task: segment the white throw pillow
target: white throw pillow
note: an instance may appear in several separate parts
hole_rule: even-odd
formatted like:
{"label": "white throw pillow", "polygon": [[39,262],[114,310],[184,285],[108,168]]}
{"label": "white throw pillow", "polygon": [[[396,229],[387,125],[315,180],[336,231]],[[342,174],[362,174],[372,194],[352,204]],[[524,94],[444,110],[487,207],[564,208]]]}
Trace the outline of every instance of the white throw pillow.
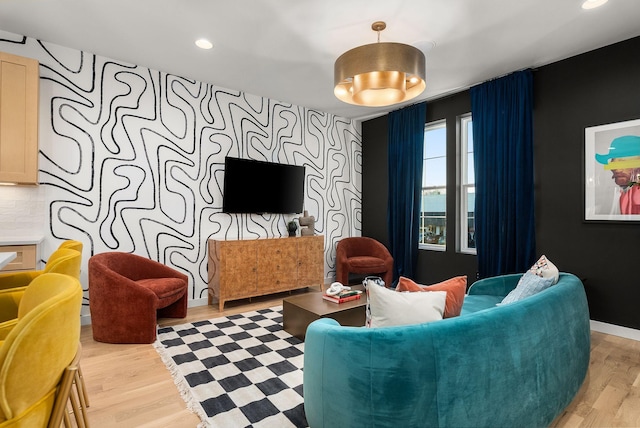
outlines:
{"label": "white throw pillow", "polygon": [[367,287],[371,316],[370,327],[380,327],[424,323],[442,319],[446,300],[446,291],[440,291],[413,293],[409,292],[399,292],[380,286],[371,284]]}

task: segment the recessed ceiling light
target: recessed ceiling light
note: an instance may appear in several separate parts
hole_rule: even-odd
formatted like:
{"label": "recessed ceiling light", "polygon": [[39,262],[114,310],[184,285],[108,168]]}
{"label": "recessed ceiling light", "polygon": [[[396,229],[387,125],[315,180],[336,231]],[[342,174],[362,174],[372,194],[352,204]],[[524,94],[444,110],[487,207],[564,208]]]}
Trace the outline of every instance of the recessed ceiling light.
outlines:
{"label": "recessed ceiling light", "polygon": [[605,4],[609,0],[586,0],[582,5],[583,10],[584,9],[591,9],[596,8]]}
{"label": "recessed ceiling light", "polygon": [[209,41],[205,39],[199,39],[195,41],[196,46],[197,46],[202,49],[211,49],[213,48],[213,44]]}

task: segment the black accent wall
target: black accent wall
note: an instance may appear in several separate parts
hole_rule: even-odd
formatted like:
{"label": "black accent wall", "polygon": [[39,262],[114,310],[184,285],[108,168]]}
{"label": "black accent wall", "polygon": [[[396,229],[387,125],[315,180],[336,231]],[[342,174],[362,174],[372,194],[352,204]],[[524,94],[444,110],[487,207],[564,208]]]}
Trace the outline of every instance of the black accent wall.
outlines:
{"label": "black accent wall", "polygon": [[[640,223],[584,222],[583,190],[584,162],[584,129],[588,127],[640,118],[640,37],[632,39],[538,68],[534,72],[534,130],[536,235],[538,255],[544,254],[563,271],[573,273],[583,279],[589,302],[591,319],[640,330],[640,275],[635,271],[640,264]],[[387,199],[387,116],[363,122],[362,233],[388,244],[386,221]],[[447,201],[448,231],[446,252],[420,251],[416,281],[424,283],[432,283],[454,276],[466,274],[472,283],[477,271],[476,257],[455,253],[455,193],[449,192]],[[448,134],[448,183],[455,183],[455,117],[470,111],[469,91],[465,91],[448,97],[428,102],[426,122],[446,118]]]}

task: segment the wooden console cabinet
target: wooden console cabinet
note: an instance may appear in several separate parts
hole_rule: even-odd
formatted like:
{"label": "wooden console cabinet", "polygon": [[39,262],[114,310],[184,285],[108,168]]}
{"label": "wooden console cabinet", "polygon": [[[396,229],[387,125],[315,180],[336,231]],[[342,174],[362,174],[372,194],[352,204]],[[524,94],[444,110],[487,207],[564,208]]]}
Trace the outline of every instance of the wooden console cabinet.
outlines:
{"label": "wooden console cabinet", "polygon": [[245,240],[219,240],[209,239],[208,244],[208,301],[210,305],[213,299],[217,299],[221,312],[226,301],[252,297],[313,286],[324,286],[324,236],[296,237]]}

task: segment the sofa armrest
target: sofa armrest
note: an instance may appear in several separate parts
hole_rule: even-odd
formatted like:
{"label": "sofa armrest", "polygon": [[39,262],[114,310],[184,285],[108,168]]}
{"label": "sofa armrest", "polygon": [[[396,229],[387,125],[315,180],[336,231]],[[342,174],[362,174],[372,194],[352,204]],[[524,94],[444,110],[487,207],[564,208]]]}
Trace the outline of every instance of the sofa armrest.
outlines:
{"label": "sofa armrest", "polygon": [[496,277],[487,278],[477,281],[471,285],[467,293],[469,295],[483,295],[506,296],[509,292],[515,288],[522,275],[523,274],[512,274],[508,275],[504,275]]}

